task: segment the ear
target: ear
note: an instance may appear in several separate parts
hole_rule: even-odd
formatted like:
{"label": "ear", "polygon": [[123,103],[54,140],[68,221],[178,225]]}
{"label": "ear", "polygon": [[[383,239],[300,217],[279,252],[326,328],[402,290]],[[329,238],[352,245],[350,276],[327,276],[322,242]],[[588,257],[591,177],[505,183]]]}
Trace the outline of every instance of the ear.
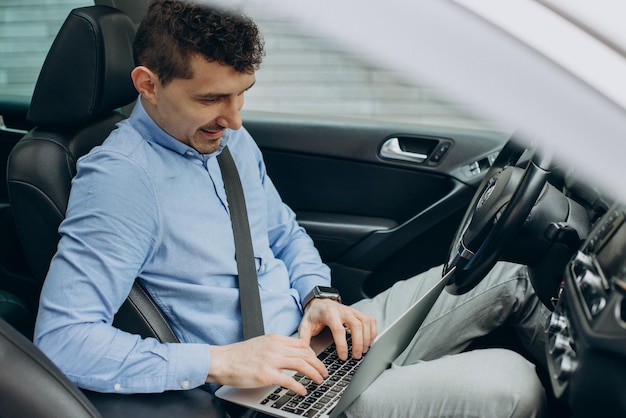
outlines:
{"label": "ear", "polygon": [[155,104],[156,100],[156,84],[159,83],[158,78],[150,69],[144,66],[137,66],[131,73],[131,78],[136,89],[140,94],[144,100],[146,100],[152,104]]}

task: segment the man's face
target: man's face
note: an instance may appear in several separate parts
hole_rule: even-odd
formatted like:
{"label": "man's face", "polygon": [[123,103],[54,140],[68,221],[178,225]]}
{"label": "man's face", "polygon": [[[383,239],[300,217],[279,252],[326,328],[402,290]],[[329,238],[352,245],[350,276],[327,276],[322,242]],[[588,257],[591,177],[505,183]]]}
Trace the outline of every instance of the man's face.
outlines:
{"label": "man's face", "polygon": [[157,81],[155,85],[154,94],[149,101],[148,111],[158,125],[176,139],[190,146],[202,154],[214,153],[219,147],[224,130],[228,128],[236,130],[241,127],[242,121],[239,113],[244,103],[244,93],[255,83],[255,75],[239,72],[229,66],[214,62],[210,62],[198,55],[191,58],[192,79],[176,78],[164,86]]}

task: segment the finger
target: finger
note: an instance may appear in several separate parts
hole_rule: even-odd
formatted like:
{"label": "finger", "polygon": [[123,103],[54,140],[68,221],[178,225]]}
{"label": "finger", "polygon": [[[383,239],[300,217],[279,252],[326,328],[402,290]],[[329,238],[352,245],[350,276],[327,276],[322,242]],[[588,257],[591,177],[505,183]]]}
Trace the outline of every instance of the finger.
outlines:
{"label": "finger", "polygon": [[372,317],[361,313],[357,311],[355,315],[347,325],[351,332],[352,336],[352,353],[355,358],[360,358],[363,354],[367,352],[369,348],[376,336],[376,320]]}
{"label": "finger", "polygon": [[315,379],[316,381],[320,381],[327,373],[325,365],[317,356],[313,349],[302,340],[286,337],[283,348],[289,348],[289,351],[279,357],[283,360],[278,368],[297,371]]}
{"label": "finger", "polygon": [[311,372],[305,372],[308,378],[312,378],[314,382],[318,384],[322,383],[323,379],[328,376],[328,372],[324,364],[317,356],[311,347],[307,347],[310,356],[306,357],[308,365],[314,370]]}
{"label": "finger", "polygon": [[[370,333],[370,328],[367,317],[358,317],[361,321],[361,329],[362,341],[360,347],[360,352],[358,357],[353,348],[353,354],[357,359],[361,356],[368,351],[369,346],[371,338]],[[354,348],[354,342],[353,345]]]}
{"label": "finger", "polygon": [[355,318],[348,324],[348,328],[350,329],[352,341],[352,356],[357,359],[361,358],[362,354],[364,350],[364,340],[365,342],[364,333],[364,327],[362,323],[359,318]]}
{"label": "finger", "polygon": [[324,364],[315,356],[316,362],[309,364],[300,370],[299,371],[310,379],[317,384],[321,384],[326,377],[328,376],[328,372]]}
{"label": "finger", "polygon": [[293,377],[283,373],[279,373],[279,375],[276,380],[275,384],[279,385],[298,394],[298,395],[305,396],[307,395],[307,391],[305,387],[300,383],[296,381]]}
{"label": "finger", "polygon": [[346,336],[346,330],[343,324],[339,326],[329,326],[331,331],[338,355],[341,360],[346,360],[348,356],[348,346]]}
{"label": "finger", "polygon": [[370,318],[369,324],[370,332],[370,340],[368,346],[368,348],[372,345],[378,334],[377,323],[376,319],[371,317]]}
{"label": "finger", "polygon": [[282,369],[292,370],[300,373],[306,376],[319,385],[328,374],[326,367],[317,357],[311,348],[307,352],[303,352],[291,358],[285,358],[285,362],[279,367]]}
{"label": "finger", "polygon": [[312,336],[311,327],[308,322],[309,321],[302,321],[299,326],[298,333],[299,338],[305,342],[307,346],[309,346],[311,341]]}
{"label": "finger", "polygon": [[376,336],[376,323],[375,319],[367,315],[361,314],[359,318],[362,324],[362,333],[363,337],[362,348],[362,353],[366,353],[373,342]]}

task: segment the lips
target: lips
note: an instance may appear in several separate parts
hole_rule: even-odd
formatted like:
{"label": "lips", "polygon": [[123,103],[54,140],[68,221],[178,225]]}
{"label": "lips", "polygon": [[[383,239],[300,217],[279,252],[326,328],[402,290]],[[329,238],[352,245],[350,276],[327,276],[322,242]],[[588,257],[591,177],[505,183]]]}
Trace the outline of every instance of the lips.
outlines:
{"label": "lips", "polygon": [[224,132],[224,129],[216,130],[212,130],[200,129],[200,130],[203,134],[205,136],[210,139],[214,139],[213,140],[221,138]]}

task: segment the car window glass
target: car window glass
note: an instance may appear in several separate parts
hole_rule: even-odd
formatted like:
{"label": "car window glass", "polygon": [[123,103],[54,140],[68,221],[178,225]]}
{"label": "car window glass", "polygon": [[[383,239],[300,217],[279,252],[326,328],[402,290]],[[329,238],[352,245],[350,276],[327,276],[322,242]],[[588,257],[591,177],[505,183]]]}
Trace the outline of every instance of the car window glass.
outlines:
{"label": "car window glass", "polygon": [[[270,16],[257,6],[244,11],[258,23],[265,40],[267,55],[257,75],[257,84],[246,96],[245,110],[352,117],[374,120],[492,129],[497,126],[491,121],[479,120],[468,107],[447,99],[435,89],[406,82],[398,75],[348,51],[317,33],[311,33],[291,22],[276,16]],[[28,103],[45,56],[58,30],[71,9],[93,4],[87,0],[3,0],[0,4],[0,102]]]}
{"label": "car window glass", "polygon": [[0,5],[0,101],[16,101],[28,103],[36,82],[37,77],[51,43],[70,10],[74,8],[94,4],[90,0],[1,0]]}
{"label": "car window glass", "polygon": [[270,15],[257,5],[252,4],[243,8],[244,12],[255,20],[259,26],[265,41],[266,56],[257,75],[255,87],[247,93],[245,109],[289,113],[344,116],[398,122],[411,122],[434,125],[486,128],[494,128],[495,124],[490,121],[478,120],[469,107],[444,98],[441,92],[427,86],[420,86],[404,81],[402,77],[358,55],[349,53],[347,49],[325,38],[281,17]]}

